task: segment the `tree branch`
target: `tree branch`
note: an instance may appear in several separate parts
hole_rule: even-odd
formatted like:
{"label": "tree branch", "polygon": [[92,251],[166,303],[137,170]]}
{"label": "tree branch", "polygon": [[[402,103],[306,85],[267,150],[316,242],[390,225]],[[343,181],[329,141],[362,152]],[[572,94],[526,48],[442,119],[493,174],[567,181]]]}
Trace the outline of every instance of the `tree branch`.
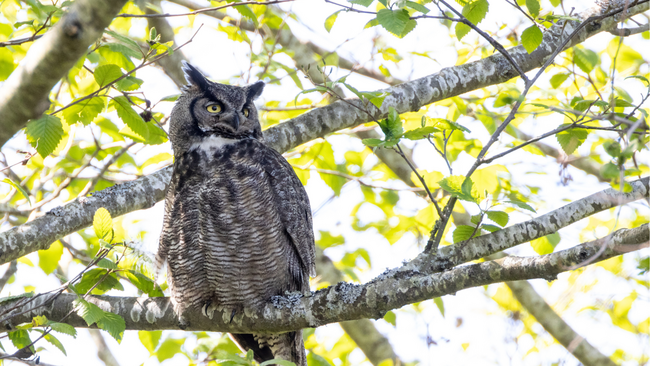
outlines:
{"label": "tree branch", "polygon": [[[319,326],[340,321],[382,317],[386,311],[399,308],[405,305],[453,293],[465,289],[500,282],[538,278],[553,279],[560,273],[601,251],[602,245],[607,247],[594,262],[600,261],[648,246],[649,232],[648,223],[636,228],[619,230],[601,239],[581,244],[569,249],[538,257],[511,257],[458,267],[441,273],[429,273],[426,266],[418,268],[410,266],[409,274],[405,276],[403,271],[392,271],[381,275],[364,285],[341,283],[318,291],[310,297],[297,296],[276,298],[261,309],[245,309],[231,318],[232,310],[216,311],[210,320],[198,311],[184,314],[189,324],[185,329],[189,331],[252,332],[256,333],[289,331],[302,328]],[[90,296],[86,299],[103,309],[124,316],[127,330],[138,330],[179,329],[179,325],[168,298],[149,298],[98,296]],[[33,316],[44,315],[49,319],[57,321],[73,310],[73,302],[78,296],[73,294],[62,294],[58,296],[46,295],[38,297],[28,304],[6,312],[24,299],[7,301],[0,305],[0,313],[7,313],[4,330],[11,330],[21,323],[31,322]],[[89,327],[83,319],[74,314],[65,321],[76,327]],[[10,314],[25,312],[12,318]]]}
{"label": "tree branch", "polygon": [[533,288],[527,281],[515,281],[506,283],[515,297],[524,307],[550,334],[581,362],[586,366],[615,366],[616,364],[609,358],[604,355],[571,328],[544,300]]}
{"label": "tree branch", "polygon": [[49,31],[31,46],[26,56],[0,88],[0,146],[4,145],[11,137],[24,126],[27,120],[39,117],[49,108],[50,103],[48,97],[50,91],[96,40],[100,38],[104,30],[127,1],[123,0],[110,1],[106,0],[77,0],[70,7],[66,15]]}
{"label": "tree branch", "polygon": [[646,177],[635,181],[629,182],[634,189],[629,193],[622,193],[611,188],[602,191],[572,202],[562,207],[528,221],[510,226],[498,231],[439,249],[438,254],[426,252],[422,253],[408,264],[397,270],[412,271],[416,267],[419,271],[423,266],[430,272],[442,271],[457,265],[488,256],[495,253],[515,246],[556,232],[560,229],[587,217],[607,209],[648,197],[650,190],[650,178]]}

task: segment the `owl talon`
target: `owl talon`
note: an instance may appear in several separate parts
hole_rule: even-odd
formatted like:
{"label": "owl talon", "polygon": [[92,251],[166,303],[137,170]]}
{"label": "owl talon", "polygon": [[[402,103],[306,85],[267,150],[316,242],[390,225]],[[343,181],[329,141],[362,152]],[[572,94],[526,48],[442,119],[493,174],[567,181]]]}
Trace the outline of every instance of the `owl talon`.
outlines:
{"label": "owl talon", "polygon": [[202,314],[210,319],[213,319],[214,312],[217,308],[217,304],[216,304],[211,301],[207,301],[203,306],[201,309]]}
{"label": "owl talon", "polygon": [[231,315],[230,319],[230,323],[232,323],[233,320],[237,311],[235,310],[237,309],[233,309]]}
{"label": "owl talon", "polygon": [[208,315],[208,314],[207,310],[211,303],[211,301],[207,301],[202,307],[201,309],[201,313],[205,316],[211,319],[212,317]]}

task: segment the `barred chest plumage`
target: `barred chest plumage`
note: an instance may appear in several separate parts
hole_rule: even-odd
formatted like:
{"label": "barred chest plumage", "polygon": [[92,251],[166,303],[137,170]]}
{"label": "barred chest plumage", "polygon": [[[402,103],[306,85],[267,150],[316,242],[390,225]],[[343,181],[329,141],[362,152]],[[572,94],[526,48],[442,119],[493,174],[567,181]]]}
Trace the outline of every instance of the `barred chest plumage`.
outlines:
{"label": "barred chest plumage", "polygon": [[[280,295],[287,291],[296,291],[302,287],[301,265],[283,226],[272,187],[272,180],[281,179],[281,166],[274,166],[274,160],[265,158],[270,149],[256,140],[246,140],[207,142],[189,151],[176,162],[174,172],[174,183],[176,190],[175,205],[170,213],[172,225],[178,244],[169,251],[169,268],[174,280],[174,287],[185,288],[182,293],[175,294],[175,302],[200,306],[209,301],[226,307],[257,306],[269,300],[271,296]],[[179,273],[185,273],[187,268],[191,268],[193,273],[187,278]]]}

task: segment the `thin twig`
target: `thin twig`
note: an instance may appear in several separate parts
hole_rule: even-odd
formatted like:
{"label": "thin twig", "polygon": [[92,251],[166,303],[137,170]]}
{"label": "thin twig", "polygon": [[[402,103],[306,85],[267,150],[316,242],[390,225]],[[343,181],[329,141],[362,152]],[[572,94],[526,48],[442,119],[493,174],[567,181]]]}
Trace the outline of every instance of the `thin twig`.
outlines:
{"label": "thin twig", "polygon": [[155,18],[172,17],[176,17],[194,15],[207,12],[215,11],[226,8],[231,7],[245,5],[269,5],[274,4],[295,1],[293,0],[270,0],[272,1],[260,2],[252,1],[248,1],[232,3],[226,5],[215,7],[200,9],[192,12],[175,14],[167,14],[169,13],[161,14],[119,14],[115,17],[136,18]]}
{"label": "thin twig", "polygon": [[438,1],[443,4],[453,12],[459,17],[461,22],[471,28],[478,33],[484,38],[511,63],[520,76],[527,86],[531,82],[517,63],[503,46],[486,33],[480,29],[466,18],[454,8],[452,7],[443,0]]}

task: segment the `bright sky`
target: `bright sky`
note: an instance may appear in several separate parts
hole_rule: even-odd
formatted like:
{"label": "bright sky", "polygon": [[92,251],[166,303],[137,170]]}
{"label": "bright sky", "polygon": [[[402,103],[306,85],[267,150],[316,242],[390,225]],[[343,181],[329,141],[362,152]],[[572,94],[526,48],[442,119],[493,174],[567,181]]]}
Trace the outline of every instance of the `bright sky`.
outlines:
{"label": "bright sky", "polygon": [[[423,361],[423,365],[467,364],[478,365],[539,365],[542,359],[529,357],[522,363],[519,349],[528,349],[534,340],[522,338],[518,346],[512,338],[520,333],[518,323],[506,320],[495,302],[485,296],[481,289],[469,289],[444,298],[446,312],[444,318],[431,302],[423,303],[420,315],[411,310],[398,312],[397,329],[382,321],[376,322],[378,329],[388,336],[403,361]],[[377,28],[362,30],[370,15],[341,12],[330,34],[323,27],[325,18],[340,8],[320,1],[299,0],[281,6],[284,10],[292,9],[308,27],[288,19],[294,34],[328,49],[338,49],[339,55],[376,67],[380,61],[370,61],[372,39],[381,34],[380,43],[393,47],[408,60],[397,66],[384,62],[394,76],[406,80],[428,75],[456,63],[455,44],[444,27],[434,20],[421,21],[413,32],[403,39],[398,39]],[[314,220],[315,230],[326,230],[344,235],[347,240],[346,249],[365,248],[371,253],[373,268],[361,274],[362,280],[367,281],[385,270],[413,257],[421,251],[410,233],[391,247],[380,234],[371,231],[362,233],[349,229],[352,218],[346,214],[360,201],[360,191],[356,183],[348,183],[340,196],[318,212]],[[197,15],[193,29],[185,29],[176,37],[179,44],[191,37],[201,23],[205,24],[192,43],[182,49],[190,61],[213,79],[241,83],[246,82],[233,77],[248,69],[248,45],[234,43],[215,30],[217,22],[211,18]],[[559,185],[558,165],[533,155],[524,164],[514,155],[499,161],[513,173],[513,184],[540,187],[539,195],[547,200],[536,206],[539,215],[567,204],[566,200],[585,196],[608,187],[576,169],[569,168],[574,180],[569,186]],[[536,289],[549,300],[569,307],[567,314],[573,314],[597,298],[605,302],[629,292],[628,283],[618,283],[598,268],[589,268],[574,286],[584,286],[598,277],[600,282],[589,292],[589,297],[565,298],[570,289],[533,280]],[[642,343],[630,334],[610,326],[608,320],[584,312],[571,318],[571,325],[606,354],[621,346],[641,352]],[[80,329],[77,341],[64,335],[58,336],[68,351],[67,359],[57,350],[44,352],[41,357],[44,362],[61,365],[102,365],[86,330]],[[162,223],[162,202],[151,209],[126,215],[122,223],[135,238],[142,229],[149,232],[142,240],[144,246],[154,253]],[[108,335],[106,341],[122,365],[154,365],[159,364],[138,341],[137,332],[127,331],[120,346]],[[179,92],[174,84],[159,70],[150,68],[138,72],[138,77],[145,80],[144,92],[151,101]],[[520,14],[502,0],[492,0],[488,17],[480,25],[494,31],[502,19],[521,19]],[[18,276],[16,282],[7,287],[14,294],[20,293],[25,285],[37,285],[37,291],[45,291],[58,285],[55,279],[35,270],[32,278]],[[419,167],[448,174],[443,162],[426,144],[415,148],[415,161]],[[330,199],[331,190],[313,173],[307,188],[313,209]],[[259,103],[278,99],[290,101],[299,91],[291,81],[282,86],[268,85]],[[579,229],[586,224],[581,222],[561,231],[562,239],[559,249],[565,249],[579,243]],[[529,133],[535,134],[547,131],[563,122],[555,118],[542,118],[527,123]],[[402,192],[399,207],[405,212],[414,212],[424,207],[424,202],[411,193]],[[374,80],[352,75],[347,81],[362,91],[387,87]],[[342,332],[336,324],[319,328],[317,336],[327,344],[335,342]],[[637,36],[624,40],[649,60],[650,50],[646,41]],[[629,317],[634,323],[650,316],[650,306],[633,308]],[[359,151],[364,147],[360,142],[339,136],[328,139]],[[563,347],[555,346],[548,351],[572,365],[577,364]],[[584,43],[585,47],[600,50],[608,36],[600,34]],[[487,135],[482,127],[468,119],[460,120],[485,142]],[[462,155],[454,169],[461,175],[474,161],[469,155]],[[171,151],[169,143],[159,149],[151,149],[135,158],[143,161],[161,151]],[[642,91],[633,81],[622,85],[637,100]],[[132,35],[143,35],[146,23],[143,19],[133,22]],[[579,11],[589,6],[591,1],[566,2],[566,9],[574,7]],[[430,52],[435,61],[419,57],[406,57],[411,51]],[[523,245],[510,252],[525,255],[535,255],[529,245]],[[185,8],[165,3],[164,10],[170,13],[186,12]],[[326,252],[333,259],[341,259],[343,248],[332,248]],[[188,361],[179,355],[163,365],[185,365]],[[186,17],[170,18],[173,27],[187,25]],[[511,216],[510,224],[531,218],[521,214]],[[364,207],[363,215],[371,219],[377,212]],[[160,111],[170,112],[172,103],[161,103]],[[509,32],[519,24],[516,20],[500,32]],[[276,59],[292,66],[291,60],[284,54]],[[356,350],[352,361],[359,362],[365,357]],[[428,348],[426,342],[427,333],[437,344]],[[71,265],[71,275],[83,268],[78,265]],[[544,142],[560,148],[553,137]],[[650,297],[646,291],[643,303],[650,305]],[[34,253],[28,256],[36,264],[39,257]],[[338,160],[343,161],[342,151],[335,151]],[[183,333],[166,331],[163,337]],[[22,142],[15,138],[12,144],[18,147]],[[580,150],[579,155],[588,155],[589,151]],[[497,285],[490,287],[490,294],[496,291]],[[551,9],[545,0],[542,9]],[[650,216],[647,204],[642,211]],[[455,326],[461,317],[463,326]],[[548,175],[533,174],[544,170]],[[307,96],[317,101],[318,95]],[[600,237],[607,231],[594,233]],[[629,215],[629,210],[623,210],[623,215]],[[470,348],[463,352],[466,342]]]}

